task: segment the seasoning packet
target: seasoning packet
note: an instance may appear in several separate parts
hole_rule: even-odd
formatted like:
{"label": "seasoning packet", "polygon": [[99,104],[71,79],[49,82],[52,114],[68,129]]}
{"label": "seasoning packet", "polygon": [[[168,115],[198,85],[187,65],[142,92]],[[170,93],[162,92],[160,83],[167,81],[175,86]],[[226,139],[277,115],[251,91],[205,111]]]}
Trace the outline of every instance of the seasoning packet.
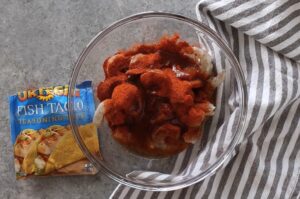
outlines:
{"label": "seasoning packet", "polygon": [[[68,85],[63,86],[56,86],[23,91],[9,97],[10,111],[10,122],[12,143],[14,147],[14,152],[15,170],[17,179],[26,178],[32,176],[69,175],[92,175],[98,172],[96,169],[87,159],[77,144],[70,127],[68,117],[67,101],[68,89]],[[92,123],[92,121],[95,110],[91,81],[86,81],[77,86],[75,93],[75,109],[78,127],[81,137],[92,153],[99,153],[99,147],[96,128]]]}

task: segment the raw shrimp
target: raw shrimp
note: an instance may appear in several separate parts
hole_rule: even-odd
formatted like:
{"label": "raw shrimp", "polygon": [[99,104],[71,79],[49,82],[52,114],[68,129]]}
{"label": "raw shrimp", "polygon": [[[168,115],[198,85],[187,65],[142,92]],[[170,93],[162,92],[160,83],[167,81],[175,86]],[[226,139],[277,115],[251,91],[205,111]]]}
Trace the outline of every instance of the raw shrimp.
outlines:
{"label": "raw shrimp", "polygon": [[[105,117],[108,122],[111,126],[116,126],[124,124],[126,120],[126,116],[124,112],[122,112],[118,109],[116,108],[112,99],[109,99],[104,101],[104,107],[105,107],[104,111],[100,111],[99,110],[100,114],[104,112]],[[100,117],[101,119],[101,115],[97,117]]]}
{"label": "raw shrimp", "polygon": [[114,76],[119,75],[125,72],[129,65],[130,59],[130,58],[121,53],[120,53],[111,57],[106,60],[103,67],[106,77],[110,77]]}
{"label": "raw shrimp", "polygon": [[111,98],[112,93],[114,88],[118,85],[126,81],[127,80],[127,76],[123,74],[117,76],[115,76],[108,78],[104,81],[103,81],[98,85],[97,90],[97,97],[102,101],[106,99]]}
{"label": "raw shrimp", "polygon": [[179,116],[180,120],[188,126],[191,127],[196,127],[201,125],[206,117],[214,114],[214,109],[215,109],[214,105],[209,102],[210,101],[204,101],[206,102],[198,103],[193,106],[192,106],[186,113],[184,109],[183,112],[179,112]]}
{"label": "raw shrimp", "polygon": [[194,144],[200,139],[202,135],[202,131],[201,131],[200,127],[192,128],[193,127],[189,128],[183,135],[183,138],[186,143],[189,143]]}
{"label": "raw shrimp", "polygon": [[143,54],[140,53],[133,56],[131,58],[129,66],[130,69],[137,68],[160,68],[161,66],[160,61],[161,57],[160,57],[159,53]]}
{"label": "raw shrimp", "polygon": [[125,83],[118,85],[114,90],[112,94],[112,100],[115,108],[119,110],[121,110],[125,113],[130,116],[137,117],[141,114],[142,108],[142,99],[141,94],[139,90],[135,85],[128,83]]}
{"label": "raw shrimp", "polygon": [[157,128],[152,135],[153,143],[154,146],[161,149],[166,149],[164,148],[170,147],[170,143],[172,148],[172,144],[180,138],[180,128],[177,126],[167,123]]}
{"label": "raw shrimp", "polygon": [[151,70],[141,75],[140,80],[142,84],[146,89],[150,90],[152,94],[163,97],[167,97],[169,94],[171,83],[170,79],[160,70],[156,70],[158,69],[154,70]]}

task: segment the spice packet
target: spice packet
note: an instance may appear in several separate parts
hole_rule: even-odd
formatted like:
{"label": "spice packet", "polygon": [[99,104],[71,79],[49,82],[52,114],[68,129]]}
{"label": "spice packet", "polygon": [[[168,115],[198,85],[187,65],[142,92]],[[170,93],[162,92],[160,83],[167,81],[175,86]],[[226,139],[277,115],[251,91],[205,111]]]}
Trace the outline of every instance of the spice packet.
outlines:
{"label": "spice packet", "polygon": [[[68,85],[60,86],[41,88],[34,90],[28,90],[21,92],[9,97],[10,111],[11,136],[14,147],[14,152],[15,170],[17,179],[26,178],[32,176],[69,175],[91,175],[97,173],[96,168],[89,162],[80,149],[71,131],[68,118],[67,101],[68,89]],[[75,94],[75,110],[79,131],[82,138],[92,153],[99,153],[99,147],[96,128],[92,123],[93,116],[95,111],[93,95],[91,85],[91,81],[86,81],[77,86]]]}

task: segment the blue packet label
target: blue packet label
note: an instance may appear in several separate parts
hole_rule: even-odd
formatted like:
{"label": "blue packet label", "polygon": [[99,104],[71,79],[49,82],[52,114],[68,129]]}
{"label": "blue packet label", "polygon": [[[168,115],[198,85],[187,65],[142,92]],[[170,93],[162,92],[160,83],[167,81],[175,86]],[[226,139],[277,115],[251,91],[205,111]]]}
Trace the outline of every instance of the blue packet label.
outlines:
{"label": "blue packet label", "polygon": [[[14,146],[15,166],[17,178],[27,177],[33,175],[89,174],[93,174],[97,171],[87,160],[79,148],[73,136],[69,125],[67,101],[68,89],[68,85],[58,86],[42,88],[20,92],[15,95],[9,97],[10,111],[11,139]],[[99,151],[97,135],[97,131],[92,122],[93,117],[95,110],[91,81],[85,81],[76,87],[75,93],[74,108],[79,129],[84,141],[93,139],[92,141],[88,141],[91,145],[91,150],[96,153]]]}

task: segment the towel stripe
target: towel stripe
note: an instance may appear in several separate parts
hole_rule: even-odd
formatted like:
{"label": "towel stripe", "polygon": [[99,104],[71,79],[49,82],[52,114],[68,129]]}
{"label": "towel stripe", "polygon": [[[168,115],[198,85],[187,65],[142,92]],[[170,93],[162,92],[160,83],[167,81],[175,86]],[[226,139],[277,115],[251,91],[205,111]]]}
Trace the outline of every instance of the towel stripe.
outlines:
{"label": "towel stripe", "polygon": [[[271,180],[274,182],[271,188],[269,193],[268,198],[272,198],[279,197],[279,192],[277,192],[277,195],[275,195],[278,187],[282,187],[278,184],[282,182],[280,181],[288,171],[288,169],[287,171],[288,166],[280,160],[284,159],[288,159],[287,158],[282,156],[289,156],[295,147],[297,143],[298,142],[294,142],[297,140],[297,137],[293,132],[296,132],[296,124],[298,124],[298,127],[300,127],[300,123],[297,123],[297,118],[298,117],[299,119],[300,113],[299,105],[298,103],[298,108],[296,109],[296,113],[292,122],[290,128],[282,142],[281,148],[278,155],[276,163],[277,167],[276,169],[277,171],[273,179]],[[293,138],[293,134],[296,139],[291,139]]]}
{"label": "towel stripe", "polygon": [[[272,4],[265,3],[265,1],[260,1],[260,4],[256,5],[252,7],[248,7],[248,9],[247,10],[243,12],[226,19],[226,23],[230,24],[235,27],[249,26],[253,21],[257,21],[259,19],[267,13],[269,13],[268,11],[272,5]],[[217,15],[213,12],[212,12],[215,17]],[[248,1],[252,3],[254,1]],[[276,6],[282,6],[280,5],[276,4],[278,5]]]}
{"label": "towel stripe", "polygon": [[[299,151],[293,150],[289,158],[288,165],[288,171],[294,171],[291,173],[287,173],[287,174],[284,180],[282,188],[284,189],[282,190],[286,190],[290,188],[289,183],[290,183],[293,176],[294,175],[292,174],[297,172],[296,168],[299,171],[299,167],[297,168],[295,167],[295,163],[292,164],[290,163],[300,159],[299,158],[300,154]],[[298,182],[294,183],[295,184],[294,189],[291,190],[292,193],[290,198],[297,198],[297,195],[299,199],[300,181],[299,173],[298,171]],[[280,194],[280,198],[284,198],[284,196],[285,192],[281,192],[280,189],[277,189],[276,193]],[[296,142],[296,145],[300,145],[300,138],[298,135],[298,138]],[[299,134],[300,123],[298,121],[298,125],[297,129],[299,130],[295,131]],[[293,134],[296,135],[296,133]]]}
{"label": "towel stripe", "polygon": [[[245,33],[251,36],[263,44],[270,47],[277,52],[278,50],[278,46],[274,49],[272,47],[275,45],[279,45],[283,48],[289,45],[284,42],[291,43],[288,39],[292,38],[298,45],[290,46],[283,51],[279,51],[286,56],[300,62],[300,51],[295,47],[298,47],[300,42],[299,26],[300,4],[299,0],[283,0],[261,1],[257,0],[249,1],[239,1],[227,3],[221,0],[221,1],[213,3],[209,1],[205,1],[199,5],[199,9],[208,9],[214,17],[227,23]],[[216,7],[219,9],[210,9],[210,7]]]}

